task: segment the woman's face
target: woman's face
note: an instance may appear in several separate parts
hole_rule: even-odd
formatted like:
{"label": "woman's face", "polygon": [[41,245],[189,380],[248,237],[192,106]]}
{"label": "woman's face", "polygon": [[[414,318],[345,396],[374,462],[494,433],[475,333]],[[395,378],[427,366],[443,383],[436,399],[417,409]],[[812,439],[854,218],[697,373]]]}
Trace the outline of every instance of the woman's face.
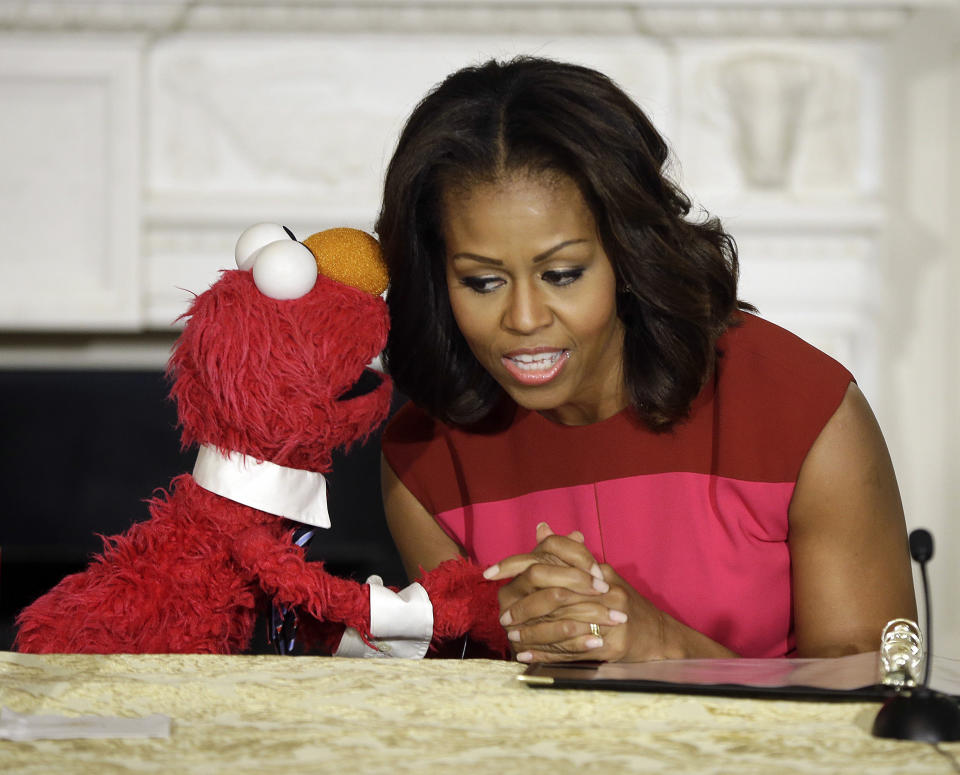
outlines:
{"label": "woman's face", "polygon": [[628,403],[622,377],[623,326],[616,313],[614,271],[599,239],[596,223],[577,185],[567,176],[518,173],[495,183],[446,190],[443,200],[443,230],[446,248],[446,273],[451,307],[459,327],[476,358],[517,403],[561,423],[574,425],[599,421],[620,411]]}

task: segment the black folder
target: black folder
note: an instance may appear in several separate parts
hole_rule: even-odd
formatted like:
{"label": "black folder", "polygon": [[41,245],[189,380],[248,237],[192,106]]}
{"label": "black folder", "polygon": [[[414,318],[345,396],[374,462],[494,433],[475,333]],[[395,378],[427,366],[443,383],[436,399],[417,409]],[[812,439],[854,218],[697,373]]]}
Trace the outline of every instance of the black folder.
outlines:
{"label": "black folder", "polygon": [[[591,689],[801,700],[859,701],[883,700],[897,693],[897,687],[882,683],[879,652],[869,652],[842,657],[821,659],[797,658],[771,659],[702,659],[670,660],[634,663],[578,662],[531,665],[517,678],[532,688]],[[960,699],[960,660],[935,657],[931,667],[930,687]]]}

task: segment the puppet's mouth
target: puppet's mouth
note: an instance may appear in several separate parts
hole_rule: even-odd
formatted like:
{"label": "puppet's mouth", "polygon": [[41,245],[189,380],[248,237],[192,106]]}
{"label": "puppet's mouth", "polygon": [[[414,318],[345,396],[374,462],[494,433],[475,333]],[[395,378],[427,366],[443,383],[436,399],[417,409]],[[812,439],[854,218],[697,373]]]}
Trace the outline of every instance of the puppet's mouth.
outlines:
{"label": "puppet's mouth", "polygon": [[363,372],[358,380],[344,393],[337,398],[338,401],[345,401],[360,397],[371,393],[381,386],[384,377],[378,372],[370,368],[366,368]]}

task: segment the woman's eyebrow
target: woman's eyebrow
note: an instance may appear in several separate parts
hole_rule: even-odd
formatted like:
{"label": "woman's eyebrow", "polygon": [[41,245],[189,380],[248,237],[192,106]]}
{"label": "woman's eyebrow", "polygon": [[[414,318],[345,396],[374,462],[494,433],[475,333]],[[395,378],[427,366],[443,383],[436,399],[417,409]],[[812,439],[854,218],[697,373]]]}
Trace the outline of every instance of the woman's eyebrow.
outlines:
{"label": "woman's eyebrow", "polygon": [[462,252],[454,254],[450,258],[450,260],[456,260],[465,259],[475,261],[481,263],[500,266],[504,263],[500,260],[480,255],[467,252]]}
{"label": "woman's eyebrow", "polygon": [[[547,259],[556,252],[570,245],[587,242],[586,239],[580,238],[578,239],[566,240],[533,257],[531,263],[537,263]],[[498,266],[504,264],[501,260],[472,253],[466,252],[459,252],[450,257],[451,260],[465,259],[476,261],[480,263]]]}
{"label": "woman's eyebrow", "polygon": [[545,251],[539,254],[532,259],[532,263],[537,263],[547,259],[556,252],[570,245],[587,242],[587,240],[583,238],[578,238],[564,241]]}

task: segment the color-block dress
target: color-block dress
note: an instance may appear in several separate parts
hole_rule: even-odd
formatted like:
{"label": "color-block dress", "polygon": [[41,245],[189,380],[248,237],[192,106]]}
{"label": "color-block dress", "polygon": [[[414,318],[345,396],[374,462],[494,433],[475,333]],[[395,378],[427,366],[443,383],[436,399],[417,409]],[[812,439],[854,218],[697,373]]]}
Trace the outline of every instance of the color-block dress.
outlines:
{"label": "color-block dress", "polygon": [[853,377],[843,366],[787,331],[753,315],[743,314],[741,324],[728,330],[717,343],[720,356],[714,376],[694,402],[689,419],[665,434],[648,431],[629,408],[601,422],[583,426],[563,426],[509,402],[480,425],[468,429],[446,426],[408,403],[393,419],[383,437],[383,454],[397,476],[469,556],[484,566],[533,548],[537,523],[547,521],[558,534],[580,529],[589,549],[657,607],[743,656],[782,657],[794,649],[788,524],[788,508],[800,469],[811,445],[840,404]]}

